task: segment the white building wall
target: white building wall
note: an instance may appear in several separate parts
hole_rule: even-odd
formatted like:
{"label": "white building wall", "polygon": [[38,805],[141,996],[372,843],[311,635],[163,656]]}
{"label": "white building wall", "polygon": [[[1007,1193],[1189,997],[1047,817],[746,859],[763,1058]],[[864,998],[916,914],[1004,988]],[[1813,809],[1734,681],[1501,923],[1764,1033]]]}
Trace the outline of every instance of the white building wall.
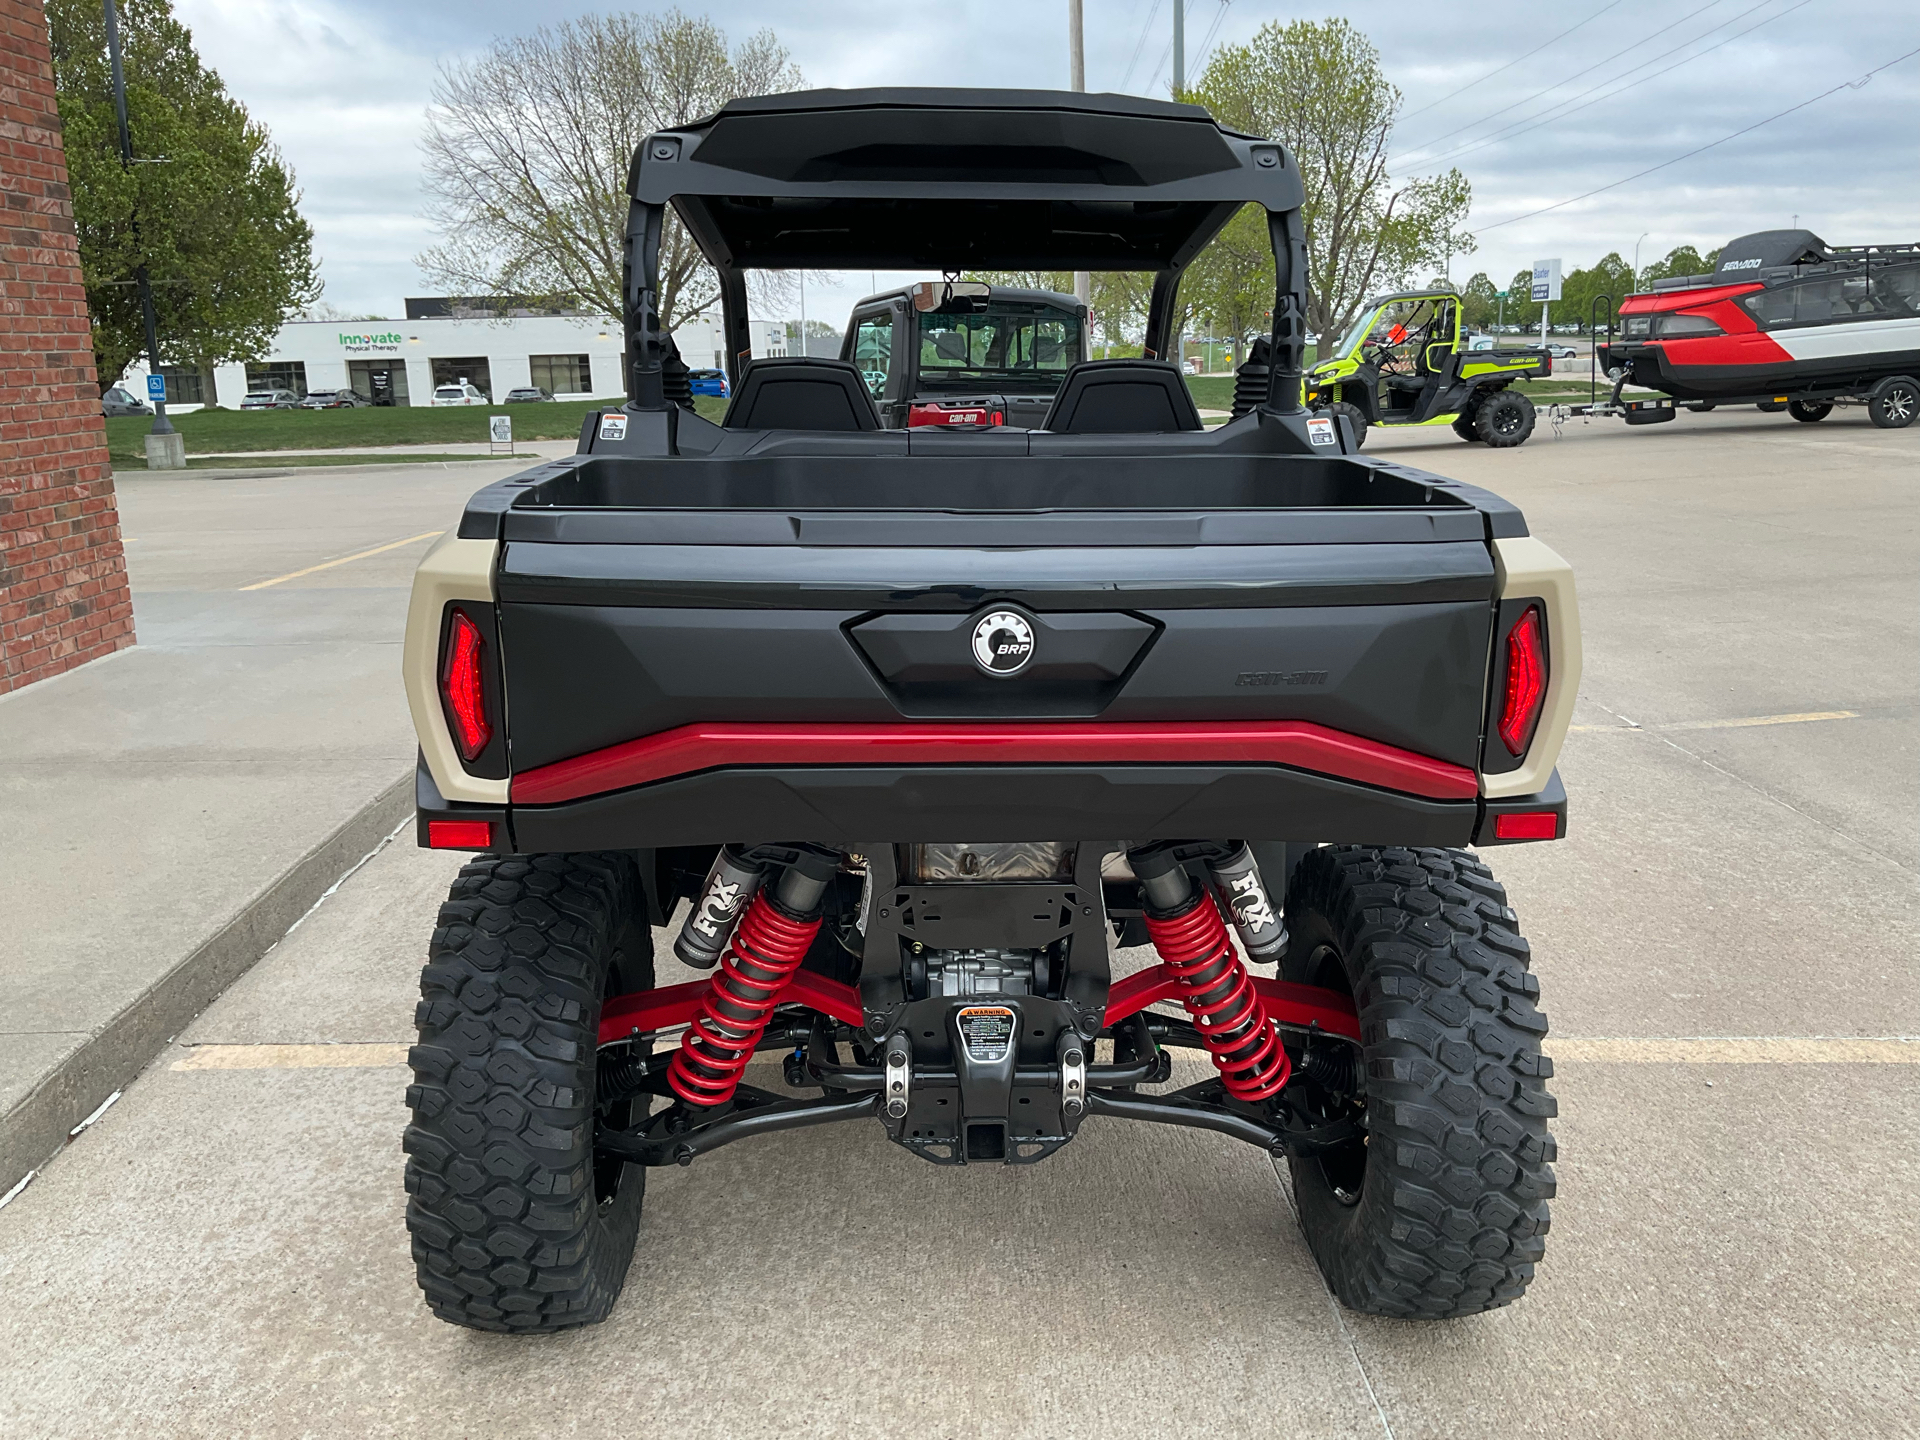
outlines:
{"label": "white building wall", "polygon": [[[355,360],[405,364],[410,405],[427,405],[433,388],[432,360],[477,357],[487,360],[492,400],[499,402],[510,389],[531,385],[531,356],[585,354],[589,357],[592,390],[562,395],[562,399],[617,399],[624,395],[622,332],[618,324],[592,317],[542,317],[497,320],[437,318],[417,320],[294,321],[276,333],[260,362],[301,362],[309,391],[347,388],[350,384],[349,362]],[[696,318],[673,333],[676,345],[689,368],[724,368],[724,335],[718,316]],[[237,410],[249,387],[245,363],[215,366],[215,405]],[[755,358],[784,355],[787,343],[783,321],[750,321],[752,353]],[[121,380],[136,394],[145,396],[145,362],[135,361]]]}

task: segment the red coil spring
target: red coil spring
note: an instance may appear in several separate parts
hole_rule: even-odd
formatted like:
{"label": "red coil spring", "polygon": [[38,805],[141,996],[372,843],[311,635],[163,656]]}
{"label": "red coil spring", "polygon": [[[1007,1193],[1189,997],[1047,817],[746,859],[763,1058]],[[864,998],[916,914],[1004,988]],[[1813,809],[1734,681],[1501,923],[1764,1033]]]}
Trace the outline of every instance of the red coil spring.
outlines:
{"label": "red coil spring", "polygon": [[1290,1064],[1273,1024],[1211,896],[1202,889],[1183,913],[1163,919],[1147,913],[1144,920],[1157,953],[1178,978],[1180,999],[1191,1016],[1230,1096],[1245,1102],[1262,1101],[1281,1091],[1290,1077]]}
{"label": "red coil spring", "polygon": [[822,920],[796,920],[774,907],[764,889],[755,895],[709,983],[709,988],[667,1070],[673,1092],[692,1105],[717,1106],[731,1099],[781,994],[807,952]]}

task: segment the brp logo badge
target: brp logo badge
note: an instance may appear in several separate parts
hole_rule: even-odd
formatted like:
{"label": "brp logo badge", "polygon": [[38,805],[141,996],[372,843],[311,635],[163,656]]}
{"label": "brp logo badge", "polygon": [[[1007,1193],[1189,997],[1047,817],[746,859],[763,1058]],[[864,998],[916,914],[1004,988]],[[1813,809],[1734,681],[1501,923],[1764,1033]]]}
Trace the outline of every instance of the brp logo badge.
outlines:
{"label": "brp logo badge", "polygon": [[1026,616],[1008,609],[996,609],[983,615],[973,628],[971,646],[976,664],[988,675],[1004,678],[1013,676],[1024,670],[1033,658],[1035,646],[1033,624]]}

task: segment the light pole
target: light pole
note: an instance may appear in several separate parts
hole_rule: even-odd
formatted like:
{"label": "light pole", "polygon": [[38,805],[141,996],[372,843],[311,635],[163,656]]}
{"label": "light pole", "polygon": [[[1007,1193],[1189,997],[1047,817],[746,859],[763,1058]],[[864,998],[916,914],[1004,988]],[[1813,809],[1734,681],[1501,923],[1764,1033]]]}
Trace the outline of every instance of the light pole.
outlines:
{"label": "light pole", "polygon": [[[104,17],[123,171],[130,172],[133,164],[115,0],[105,0]],[[150,378],[160,376],[160,362],[157,345],[157,330],[148,269],[143,258],[134,271],[141,305]],[[184,468],[184,442],[173,439],[147,444],[149,468]],[[172,436],[176,434],[167,417],[163,383],[157,394],[150,383],[149,394],[154,403],[155,420],[150,434],[154,436]],[[136,254],[141,250],[137,208],[131,220]]]}
{"label": "light pole", "polygon": [[1635,241],[1633,256],[1633,288],[1638,291],[1639,285],[1639,278],[1638,255],[1641,243],[1651,232],[1643,232]]}

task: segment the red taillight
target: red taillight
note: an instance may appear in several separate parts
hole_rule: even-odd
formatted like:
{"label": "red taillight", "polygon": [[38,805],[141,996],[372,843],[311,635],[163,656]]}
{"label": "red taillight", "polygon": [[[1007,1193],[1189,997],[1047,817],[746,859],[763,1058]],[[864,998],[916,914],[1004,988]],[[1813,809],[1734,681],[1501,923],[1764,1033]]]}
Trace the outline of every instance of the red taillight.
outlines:
{"label": "red taillight", "polygon": [[1554,840],[1558,833],[1558,818],[1552,811],[1511,813],[1495,815],[1494,838],[1504,840]]}
{"label": "red taillight", "polygon": [[493,733],[486,714],[482,669],[484,640],[478,627],[463,611],[454,610],[441,682],[452,722],[453,737],[462,759],[471,762],[485,749]]}
{"label": "red taillight", "polygon": [[1511,755],[1519,756],[1524,753],[1542,704],[1545,688],[1545,660],[1538,606],[1530,606],[1510,630],[1506,639],[1506,666],[1505,689],[1498,729],[1501,740]]}
{"label": "red taillight", "polygon": [[492,840],[491,822],[485,821],[428,820],[428,848],[477,849],[491,848]]}

